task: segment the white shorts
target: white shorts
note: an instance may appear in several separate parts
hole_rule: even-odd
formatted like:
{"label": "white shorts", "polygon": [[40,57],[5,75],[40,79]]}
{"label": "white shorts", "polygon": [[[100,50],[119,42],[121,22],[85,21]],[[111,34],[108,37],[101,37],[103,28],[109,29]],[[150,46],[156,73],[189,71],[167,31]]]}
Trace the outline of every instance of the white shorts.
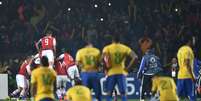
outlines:
{"label": "white shorts", "polygon": [[54,62],[54,54],[52,50],[42,50],[42,52],[41,56],[47,56],[49,62],[55,63]]}
{"label": "white shorts", "polygon": [[17,73],[16,78],[17,86],[20,87],[25,88],[29,88],[29,82],[25,77],[24,75],[18,74]]}
{"label": "white shorts", "polygon": [[75,65],[71,66],[70,66],[67,71],[68,75],[71,79],[74,79],[76,77],[80,77],[78,67]]}
{"label": "white shorts", "polygon": [[65,88],[66,88],[66,83],[71,81],[70,80],[67,76],[68,75],[57,75],[56,85],[58,89],[59,88],[62,86]]}

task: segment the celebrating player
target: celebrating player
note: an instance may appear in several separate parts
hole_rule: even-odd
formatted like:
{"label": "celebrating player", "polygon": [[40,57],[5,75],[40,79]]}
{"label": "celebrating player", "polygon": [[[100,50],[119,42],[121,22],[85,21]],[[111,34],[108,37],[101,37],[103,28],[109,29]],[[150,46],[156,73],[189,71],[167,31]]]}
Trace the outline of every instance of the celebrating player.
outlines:
{"label": "celebrating player", "polygon": [[188,36],[187,35],[184,39],[184,41],[185,45],[181,46],[178,51],[177,55],[179,68],[178,75],[177,88],[177,92],[179,96],[180,97],[184,97],[184,96],[189,98],[191,100],[189,101],[194,101],[196,100],[195,91],[195,77],[193,71],[194,65],[193,67],[194,59],[194,54],[192,48],[191,48],[193,44],[192,37]]}
{"label": "celebrating player", "polygon": [[[107,93],[107,101],[112,101],[112,93],[116,84],[117,84],[120,92],[121,93],[122,101],[127,101],[126,94],[126,78],[127,70],[129,70],[134,62],[135,59],[137,59],[137,56],[134,51],[132,51],[129,47],[125,45],[120,43],[118,35],[114,35],[116,36],[113,36],[113,42],[109,45],[105,46],[103,50],[103,58],[106,57],[108,58],[106,63],[109,63],[105,66],[109,66],[108,69],[107,74],[108,76],[106,81],[107,83],[106,87]],[[125,65],[125,61],[127,56],[130,56],[131,58],[131,60],[128,66],[126,68]]]}
{"label": "celebrating player", "polygon": [[73,101],[92,101],[92,99],[90,89],[84,86],[82,86],[82,81],[80,79],[76,78],[75,81],[75,86],[74,86],[67,91],[65,100],[70,101],[68,100]]}
{"label": "celebrating player", "polygon": [[151,90],[152,84],[151,80],[153,76],[154,71],[158,71],[156,70],[161,69],[160,59],[154,54],[154,50],[152,48],[152,43],[153,42],[149,41],[149,46],[146,47],[145,55],[142,58],[141,62],[140,67],[137,74],[137,78],[141,78],[142,79],[141,81],[140,96],[140,100],[143,101],[144,101],[145,97],[151,97]]}
{"label": "celebrating player", "polygon": [[[46,36],[45,36],[39,40],[36,44],[36,47],[38,51],[39,51],[41,56],[47,56],[48,60],[49,60],[50,68],[53,68],[54,60],[54,55],[56,52],[56,39],[52,36],[52,32],[50,31],[46,33]],[[39,43],[41,46],[41,48],[39,48]]]}
{"label": "celebrating player", "polygon": [[69,53],[65,52],[59,56],[56,60],[56,67],[55,69],[57,73],[57,94],[59,98],[60,98],[64,97],[61,95],[65,95],[67,89],[71,87],[72,85],[72,81],[73,81],[75,77],[79,77],[79,72],[76,64],[75,63],[73,58]]}
{"label": "celebrating player", "polygon": [[28,81],[29,76],[28,72],[28,68],[27,68],[30,63],[31,59],[31,57],[28,57],[22,64],[20,67],[18,74],[16,76],[16,80],[18,88],[19,89],[17,89],[10,94],[11,97],[13,97],[17,95],[19,92],[20,94],[19,98],[21,99],[25,99],[23,98],[27,97],[27,95],[29,88],[29,79]]}
{"label": "celebrating player", "polygon": [[173,78],[169,77],[168,76],[166,72],[166,74],[162,71],[159,69],[156,72],[155,70],[154,77],[152,79],[152,95],[156,95],[154,94],[159,93],[159,97],[160,95],[159,99],[161,99],[158,101],[179,101],[176,91],[176,86],[174,81]]}
{"label": "celebrating player", "polygon": [[52,69],[48,68],[49,66],[48,58],[45,56],[44,55],[41,59],[41,66],[37,68],[32,71],[31,80],[31,93],[33,98],[34,96],[34,101],[54,101],[54,83],[56,79],[56,72]]}
{"label": "celebrating player", "polygon": [[83,82],[83,86],[84,85],[90,88],[91,89],[93,89],[95,93],[95,97],[96,97],[98,101],[102,101],[101,94],[102,96],[101,92],[100,79],[98,72],[99,70],[98,65],[100,61],[100,52],[97,48],[93,47],[92,43],[88,42],[88,44],[83,48],[78,50],[77,54],[76,55],[76,60],[78,64],[81,69],[81,77]]}

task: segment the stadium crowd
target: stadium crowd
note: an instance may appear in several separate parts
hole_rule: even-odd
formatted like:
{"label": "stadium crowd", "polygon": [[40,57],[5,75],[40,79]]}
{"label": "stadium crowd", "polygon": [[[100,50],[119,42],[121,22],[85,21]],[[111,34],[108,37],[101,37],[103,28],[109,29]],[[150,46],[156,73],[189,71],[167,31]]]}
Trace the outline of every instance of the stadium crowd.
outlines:
{"label": "stadium crowd", "polygon": [[152,39],[158,56],[160,57],[164,65],[171,62],[172,58],[176,57],[177,50],[181,46],[182,40],[186,33],[194,36],[197,42],[196,47],[194,47],[195,56],[198,60],[200,57],[200,48],[201,40],[197,40],[201,38],[201,12],[201,3],[196,0],[153,0],[149,1],[145,0],[130,0],[126,1],[116,0],[105,0],[101,1],[97,0],[49,0],[20,0],[16,1],[10,0],[2,0],[0,7],[1,12],[0,17],[0,57],[1,55],[0,64],[0,71],[4,72],[8,72],[13,75],[15,75],[18,68],[24,59],[25,56],[32,54],[36,54],[35,42],[44,35],[47,30],[51,30],[57,41],[57,54],[58,56],[63,48],[75,57],[77,50],[84,46],[82,45],[86,39],[92,41],[97,48],[101,49],[111,41],[112,34],[119,34],[121,37],[121,41],[133,49],[139,56],[141,58],[143,54],[140,50],[139,44],[139,40],[147,37]]}

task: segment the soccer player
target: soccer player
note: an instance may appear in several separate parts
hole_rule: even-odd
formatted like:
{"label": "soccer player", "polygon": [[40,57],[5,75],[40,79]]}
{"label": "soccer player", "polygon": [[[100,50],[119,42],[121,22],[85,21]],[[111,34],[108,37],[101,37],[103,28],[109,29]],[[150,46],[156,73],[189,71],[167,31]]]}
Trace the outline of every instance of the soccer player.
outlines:
{"label": "soccer player", "polygon": [[152,84],[151,80],[153,76],[153,72],[159,70],[157,69],[161,69],[161,66],[159,57],[156,56],[152,47],[152,42],[149,43],[149,48],[148,45],[145,53],[143,57],[142,58],[140,65],[140,67],[137,73],[137,78],[141,78],[142,79],[141,81],[140,96],[140,100],[143,101],[145,100],[145,97],[151,97],[151,90]]}
{"label": "soccer player", "polygon": [[[134,51],[132,51],[129,47],[125,45],[120,43],[118,35],[114,35],[112,41],[113,42],[109,45],[105,46],[103,50],[103,54],[102,58],[108,57],[105,59],[107,64],[106,63],[107,69],[107,77],[108,75],[106,82],[107,97],[107,101],[112,101],[112,93],[116,84],[117,84],[121,95],[122,101],[127,101],[126,94],[126,88],[127,88],[126,84],[126,80],[127,70],[129,70],[137,57],[137,56]],[[125,61],[127,56],[131,57],[131,60],[127,67],[125,67]]]}
{"label": "soccer player", "polygon": [[19,98],[22,99],[26,98],[27,96],[27,95],[29,88],[29,82],[28,77],[29,79],[28,69],[27,67],[29,66],[31,59],[31,57],[28,57],[28,58],[24,60],[25,61],[21,64],[18,74],[16,76],[16,80],[18,88],[19,89],[17,89],[10,94],[11,97],[13,97],[17,95],[19,92],[20,94]]}
{"label": "soccer player", "polygon": [[99,49],[95,48],[92,43],[88,42],[86,46],[83,48],[78,50],[78,51],[76,55],[76,60],[78,64],[78,65],[81,69],[81,76],[83,83],[83,85],[87,86],[88,88],[93,89],[94,93],[95,91],[95,96],[98,101],[102,101],[101,95],[102,95],[101,93],[100,78],[98,73],[99,69],[98,64],[99,66],[100,60],[100,53]]}
{"label": "soccer player", "polygon": [[44,55],[41,59],[41,66],[37,68],[32,71],[31,80],[31,92],[32,96],[34,99],[34,101],[54,101],[54,84],[56,80],[56,72],[52,69],[48,68],[49,66],[48,58],[45,56]]}
{"label": "soccer player", "polygon": [[[46,36],[45,36],[39,40],[36,44],[36,47],[37,49],[40,53],[40,57],[43,56],[47,56],[48,60],[49,60],[50,68],[53,68],[54,60],[54,55],[56,52],[56,39],[52,36],[52,32],[50,31],[49,30],[46,34]],[[40,47],[39,49],[39,45],[41,45]]]}
{"label": "soccer player", "polygon": [[76,78],[75,81],[75,86],[72,87],[67,91],[66,95],[65,100],[70,101],[92,101],[92,99],[90,89],[85,86],[82,85],[82,81],[81,80]]}
{"label": "soccer player", "polygon": [[71,87],[72,85],[72,83],[75,77],[79,77],[79,71],[77,65],[76,65],[74,60],[72,56],[69,53],[65,52],[59,56],[56,60],[56,67],[55,69],[57,73],[57,94],[59,98],[62,98],[64,94],[65,95],[67,89]]}
{"label": "soccer player", "polygon": [[179,68],[178,75],[177,88],[177,92],[180,98],[181,97],[187,97],[191,100],[189,101],[194,101],[196,100],[195,91],[195,78],[193,70],[194,66],[194,54],[192,48],[191,48],[193,45],[192,37],[191,36],[187,36],[184,38],[184,42],[185,44],[179,48],[177,55]]}
{"label": "soccer player", "polygon": [[156,95],[154,94],[159,93],[159,97],[160,95],[159,99],[161,99],[158,101],[179,101],[179,99],[176,92],[176,85],[173,79],[174,78],[169,77],[166,72],[166,74],[165,75],[164,71],[158,70],[159,71],[155,71],[154,77],[152,79],[152,95]]}
{"label": "soccer player", "polygon": [[40,66],[40,61],[39,54],[35,54],[37,55],[33,56],[30,62],[30,63],[27,68],[28,68],[28,72],[31,76],[31,71],[32,71],[38,67]]}

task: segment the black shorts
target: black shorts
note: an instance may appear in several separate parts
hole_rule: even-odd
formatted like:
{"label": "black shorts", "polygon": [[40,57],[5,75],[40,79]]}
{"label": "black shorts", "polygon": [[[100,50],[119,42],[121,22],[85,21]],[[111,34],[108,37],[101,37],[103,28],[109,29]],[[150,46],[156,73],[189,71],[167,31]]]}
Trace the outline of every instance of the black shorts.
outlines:
{"label": "black shorts", "polygon": [[152,77],[154,76],[150,75],[143,75],[143,77],[141,83],[140,97],[141,99],[145,99],[145,97],[150,98],[151,96],[152,82]]}

